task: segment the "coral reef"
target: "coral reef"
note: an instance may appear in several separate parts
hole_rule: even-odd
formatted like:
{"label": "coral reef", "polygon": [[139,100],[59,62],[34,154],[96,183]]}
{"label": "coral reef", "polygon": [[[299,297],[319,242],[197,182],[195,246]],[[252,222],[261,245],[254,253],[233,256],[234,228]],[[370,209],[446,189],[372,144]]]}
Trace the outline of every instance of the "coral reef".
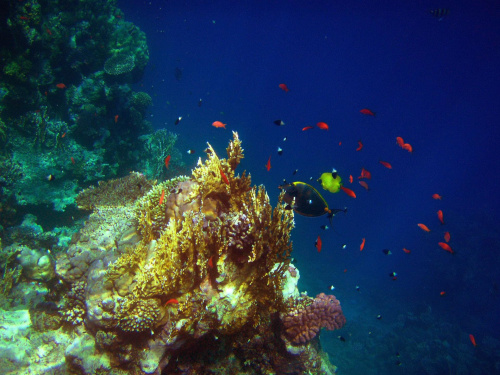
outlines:
{"label": "coral reef", "polygon": [[[229,373],[295,373],[328,374],[335,370],[321,352],[317,339],[291,346],[283,318],[292,306],[304,302],[297,289],[299,271],[290,264],[291,243],[290,236],[293,225],[293,212],[286,210],[281,194],[276,208],[272,208],[264,188],[252,186],[249,174],[236,175],[235,170],[243,156],[240,140],[235,132],[234,138],[227,149],[228,159],[220,159],[209,144],[206,161],[200,160],[190,176],[182,176],[159,183],[146,180],[144,176],[136,173],[83,191],[77,199],[81,207],[93,210],[84,227],[72,238],[68,251],[57,254],[55,271],[60,281],[47,295],[50,300],[38,304],[30,312],[32,326],[39,332],[51,330],[55,335],[64,327],[75,335],[64,349],[67,370],[78,374],[112,373],[120,368],[126,373]],[[325,298],[324,303],[331,304],[331,297]],[[195,350],[201,354],[185,356]]]}
{"label": "coral reef", "polygon": [[303,344],[313,339],[319,333],[320,329],[324,327],[328,330],[333,330],[342,328],[346,321],[341,309],[339,301],[332,295],[326,295],[320,292],[314,300],[307,296],[293,302],[299,304],[289,311],[283,319],[283,323],[285,328],[285,334],[293,344]]}

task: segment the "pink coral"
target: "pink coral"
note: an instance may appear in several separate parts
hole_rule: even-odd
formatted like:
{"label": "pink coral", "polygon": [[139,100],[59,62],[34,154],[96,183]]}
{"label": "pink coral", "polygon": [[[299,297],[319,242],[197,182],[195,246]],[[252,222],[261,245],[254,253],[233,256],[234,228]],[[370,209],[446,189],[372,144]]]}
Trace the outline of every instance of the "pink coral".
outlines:
{"label": "pink coral", "polygon": [[312,303],[306,306],[300,306],[292,310],[284,317],[283,321],[287,338],[294,344],[303,344],[311,340],[317,335],[321,328],[325,327],[328,331],[342,328],[346,321],[341,308],[340,303],[335,296],[322,293],[316,296]]}

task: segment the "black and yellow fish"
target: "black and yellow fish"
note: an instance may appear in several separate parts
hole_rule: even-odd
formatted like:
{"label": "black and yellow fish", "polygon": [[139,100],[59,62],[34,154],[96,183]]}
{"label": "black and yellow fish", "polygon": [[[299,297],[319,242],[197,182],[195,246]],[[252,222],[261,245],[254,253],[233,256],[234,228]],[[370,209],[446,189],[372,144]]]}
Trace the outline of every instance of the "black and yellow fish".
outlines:
{"label": "black and yellow fish", "polygon": [[322,174],[318,180],[321,184],[322,188],[331,192],[332,193],[337,193],[340,189],[342,185],[342,180],[335,169],[333,169],[332,172],[326,172]]}
{"label": "black and yellow fish", "polygon": [[326,201],[314,187],[306,183],[297,181],[298,182],[287,183],[279,187],[285,192],[284,201],[297,213],[304,216],[313,217],[318,217],[326,214],[330,221],[335,214],[339,212],[347,212],[347,208],[341,209],[330,209]]}

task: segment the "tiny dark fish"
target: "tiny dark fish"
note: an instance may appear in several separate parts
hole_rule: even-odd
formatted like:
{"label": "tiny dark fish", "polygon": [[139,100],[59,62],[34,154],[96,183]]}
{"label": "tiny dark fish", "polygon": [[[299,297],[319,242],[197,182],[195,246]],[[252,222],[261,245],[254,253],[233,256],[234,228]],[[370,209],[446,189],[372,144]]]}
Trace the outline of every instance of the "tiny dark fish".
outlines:
{"label": "tiny dark fish", "polygon": [[281,120],[276,120],[275,119],[274,124],[278,126],[281,126],[286,125],[284,124],[286,123]]}
{"label": "tiny dark fish", "polygon": [[401,361],[397,360],[396,363],[397,366],[401,366],[402,365]]}
{"label": "tiny dark fish", "polygon": [[176,119],[175,124],[176,125],[178,125],[182,119],[182,116],[180,116]]}
{"label": "tiny dark fish", "polygon": [[189,154],[190,155],[195,153],[195,150],[191,149],[189,149],[188,151],[187,149],[187,154]]}
{"label": "tiny dark fish", "polygon": [[293,171],[293,175],[296,175],[298,173],[298,169],[297,169]]}
{"label": "tiny dark fish", "polygon": [[53,181],[55,180],[55,176],[51,174],[50,174],[46,177],[47,181],[51,182],[49,181]]}
{"label": "tiny dark fish", "polygon": [[182,78],[182,69],[181,69],[177,67],[175,69],[174,75],[177,81],[180,81]]}
{"label": "tiny dark fish", "polygon": [[326,225],[322,225],[320,228],[323,230],[327,230],[330,228]]}
{"label": "tiny dark fish", "polygon": [[445,8],[440,8],[436,9],[430,10],[430,14],[431,14],[440,21],[444,19],[449,13],[449,9]]}
{"label": "tiny dark fish", "polygon": [[360,287],[358,285],[355,287],[356,291],[360,291]]}
{"label": "tiny dark fish", "polygon": [[343,342],[347,341],[346,340],[343,336],[338,336],[339,340]]}
{"label": "tiny dark fish", "polygon": [[283,152],[283,149],[280,147],[278,147],[277,151],[278,155],[280,155],[281,156]]}
{"label": "tiny dark fish", "polygon": [[382,252],[386,255],[391,255],[392,253],[391,251],[387,249],[383,249]]}
{"label": "tiny dark fish", "polygon": [[201,107],[202,103],[202,99],[200,98],[198,103],[198,107]]}
{"label": "tiny dark fish", "polygon": [[383,319],[382,318],[382,317],[379,313],[379,316],[378,314],[376,318],[379,320]]}
{"label": "tiny dark fish", "polygon": [[291,210],[294,208],[289,204],[288,204],[285,206],[285,210]]}
{"label": "tiny dark fish", "polygon": [[287,137],[284,137],[283,140],[284,143],[287,139]]}

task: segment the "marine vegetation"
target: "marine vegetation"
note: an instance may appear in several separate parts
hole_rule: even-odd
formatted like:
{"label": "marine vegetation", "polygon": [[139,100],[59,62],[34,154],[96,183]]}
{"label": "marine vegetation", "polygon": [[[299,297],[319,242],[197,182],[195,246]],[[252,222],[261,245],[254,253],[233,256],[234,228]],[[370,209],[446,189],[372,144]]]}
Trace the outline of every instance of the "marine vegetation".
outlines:
{"label": "marine vegetation", "polygon": [[[77,200],[82,208],[93,210],[85,226],[74,236],[67,252],[58,255],[55,270],[59,279],[57,308],[64,327],[78,333],[79,350],[73,345],[65,350],[67,370],[80,374],[111,373],[117,368],[126,369],[125,373],[229,373],[296,373],[329,374],[335,370],[319,347],[317,336],[322,326],[332,330],[343,326],[345,320],[336,297],[321,294],[314,299],[298,293],[298,270],[290,263],[292,247],[290,236],[294,225],[293,212],[287,209],[281,192],[276,207],[272,208],[264,186],[251,186],[251,177],[245,173],[237,174],[236,170],[244,154],[237,133],[233,133],[233,139],[228,146],[226,159],[220,159],[209,143],[205,162],[200,159],[190,176],[181,176],[161,182],[147,181],[144,175],[135,173],[81,192]],[[43,326],[43,319],[37,319],[46,309],[32,311],[33,319]],[[126,190],[130,192],[125,198],[121,198]]]}

